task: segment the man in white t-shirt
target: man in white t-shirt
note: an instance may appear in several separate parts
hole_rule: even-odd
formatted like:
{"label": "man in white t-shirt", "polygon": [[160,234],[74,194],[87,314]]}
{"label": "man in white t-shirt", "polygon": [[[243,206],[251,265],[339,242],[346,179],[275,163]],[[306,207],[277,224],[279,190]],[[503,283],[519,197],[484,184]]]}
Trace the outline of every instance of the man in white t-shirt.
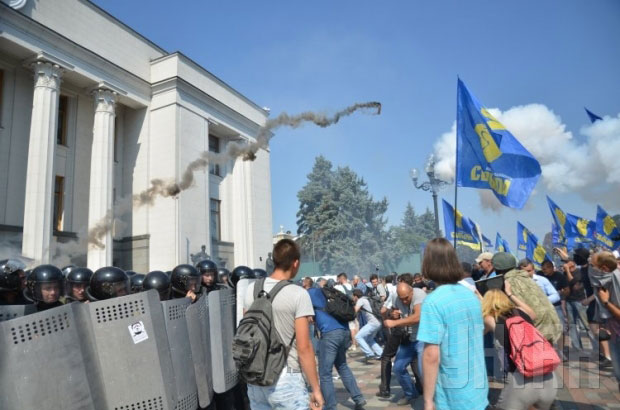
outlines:
{"label": "man in white t-shirt", "polygon": [[[338,273],[337,278],[338,284],[333,287],[352,299],[353,297],[352,290],[353,292],[353,287],[348,281],[347,274],[343,272],[339,274]],[[357,342],[355,338],[357,334],[357,320],[352,320],[354,321],[349,322],[349,329],[351,333],[352,345],[350,349],[355,352],[357,348]]]}
{"label": "man in white t-shirt", "polygon": [[371,359],[380,360],[383,350],[374,339],[375,336],[381,328],[381,323],[377,317],[373,314],[371,305],[367,297],[365,297],[360,289],[353,289],[353,300],[355,304],[355,309],[356,313],[361,312],[364,317],[366,324],[360,329],[355,337],[356,340],[361,349],[364,353],[367,361]]}
{"label": "man in white t-shirt", "polygon": [[[287,362],[276,384],[272,386],[260,386],[248,384],[248,395],[252,410],[265,410],[276,408],[285,410],[305,408],[322,409],[324,402],[319,385],[314,352],[311,342],[309,331],[309,318],[315,315],[309,294],[306,290],[299,286],[292,284],[282,288],[272,301],[273,323],[281,339],[286,345],[291,344]],[[300,263],[300,252],[298,246],[294,241],[287,239],[282,239],[273,248],[273,259],[275,268],[270,277],[266,278],[263,289],[268,292],[279,282],[284,280],[288,281],[295,277],[299,269]],[[254,300],[254,282],[248,286],[244,300],[244,307],[247,311]],[[312,391],[310,398],[310,405],[308,405],[308,391],[306,387],[306,380]]]}

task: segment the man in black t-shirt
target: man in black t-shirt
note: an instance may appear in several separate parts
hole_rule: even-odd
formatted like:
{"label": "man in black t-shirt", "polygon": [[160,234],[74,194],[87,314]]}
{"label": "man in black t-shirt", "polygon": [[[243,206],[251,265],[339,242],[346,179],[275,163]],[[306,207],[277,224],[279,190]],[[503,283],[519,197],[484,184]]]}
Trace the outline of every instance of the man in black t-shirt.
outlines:
{"label": "man in black t-shirt", "polygon": [[541,265],[542,271],[541,273],[551,282],[560,295],[561,300],[553,304],[557,314],[563,327],[562,337],[558,341],[558,347],[562,353],[563,352],[564,342],[564,331],[568,326],[565,303],[566,298],[569,296],[570,292],[569,283],[565,275],[559,272],[555,271],[553,262],[549,260],[545,260]]}
{"label": "man in black t-shirt", "polygon": [[585,329],[594,347],[596,342],[589,328],[589,323],[586,316],[586,307],[582,303],[586,298],[586,293],[584,288],[582,268],[577,266],[574,260],[564,262],[562,269],[568,281],[570,292],[566,299],[566,309],[570,340],[574,349],[584,350],[580,335],[579,324]]}

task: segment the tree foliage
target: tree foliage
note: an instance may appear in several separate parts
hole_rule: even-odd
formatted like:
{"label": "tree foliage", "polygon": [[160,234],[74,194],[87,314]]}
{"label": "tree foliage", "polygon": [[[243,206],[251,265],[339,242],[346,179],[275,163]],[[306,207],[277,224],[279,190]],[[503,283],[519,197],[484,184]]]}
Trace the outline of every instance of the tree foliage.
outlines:
{"label": "tree foliage", "polygon": [[320,155],[316,160],[306,184],[297,194],[300,205],[297,215],[298,234],[304,257],[308,260],[316,260],[324,274],[335,274],[342,271],[367,276],[378,268],[382,273],[394,269],[403,256],[419,252],[421,244],[434,236],[434,216],[428,209],[422,215],[416,215],[411,203],[407,207],[400,226],[388,228],[385,214],[388,207],[387,199],[376,200],[369,194],[367,183],[348,167],[333,168],[332,163]]}

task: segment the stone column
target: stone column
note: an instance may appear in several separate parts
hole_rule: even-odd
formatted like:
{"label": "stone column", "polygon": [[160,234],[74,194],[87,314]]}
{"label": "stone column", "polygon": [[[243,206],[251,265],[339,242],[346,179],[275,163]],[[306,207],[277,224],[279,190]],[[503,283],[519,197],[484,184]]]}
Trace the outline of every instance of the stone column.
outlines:
{"label": "stone column", "polygon": [[38,61],[32,64],[35,79],[30,131],[26,181],[22,249],[23,256],[34,259],[38,263],[48,263],[50,259],[50,250],[52,234],[52,218],[54,171],[54,157],[56,142],[59,92],[62,70],[58,65],[44,61]]}
{"label": "stone column", "polygon": [[88,225],[90,233],[95,226],[99,228],[104,225],[110,229],[103,229],[103,234],[97,238],[100,245],[89,242],[87,260],[87,264],[90,269],[95,270],[112,264],[113,243],[112,238],[113,210],[113,172],[114,150],[115,115],[116,93],[107,89],[102,88],[94,91],[95,107],[91,161]]}

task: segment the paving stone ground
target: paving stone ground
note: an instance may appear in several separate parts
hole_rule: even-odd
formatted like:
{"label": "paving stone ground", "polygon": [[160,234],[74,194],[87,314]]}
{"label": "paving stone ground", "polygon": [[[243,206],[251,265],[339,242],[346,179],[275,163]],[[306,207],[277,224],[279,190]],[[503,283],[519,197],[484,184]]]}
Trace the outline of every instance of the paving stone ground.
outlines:
{"label": "paving stone ground", "polygon": [[[590,359],[589,355],[582,357],[576,352],[570,351],[569,360],[563,363],[556,371],[560,385],[555,405],[557,409],[567,410],[580,409],[620,409],[620,396],[619,387],[611,368],[599,369],[598,363]],[[379,361],[368,364],[364,364],[363,356],[358,352],[348,354],[348,363],[368,404],[365,408],[369,410],[380,409],[404,409],[408,407],[416,409],[423,409],[423,403],[421,398],[417,399],[412,406],[397,406],[396,401],[402,397],[402,391],[395,377],[392,376],[391,386],[392,400],[379,399],[376,395],[380,381],[380,365]],[[336,390],[339,409],[351,409],[355,406],[338,378],[334,383]],[[490,399],[492,403],[498,398],[504,384],[496,382],[490,382]],[[334,376],[338,375],[334,370]]]}

